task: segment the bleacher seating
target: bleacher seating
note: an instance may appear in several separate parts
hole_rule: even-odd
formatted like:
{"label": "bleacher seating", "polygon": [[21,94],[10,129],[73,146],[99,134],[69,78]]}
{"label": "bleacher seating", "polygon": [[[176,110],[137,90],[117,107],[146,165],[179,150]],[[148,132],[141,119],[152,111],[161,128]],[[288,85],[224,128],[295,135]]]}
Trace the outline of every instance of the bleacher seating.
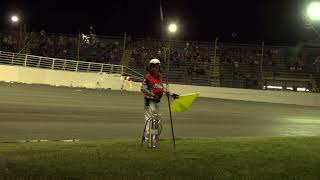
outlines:
{"label": "bleacher seating", "polygon": [[[36,55],[67,59],[87,61],[92,62],[116,64],[125,63],[126,66],[141,74],[144,74],[148,61],[152,58],[158,58],[161,60],[165,76],[168,76],[170,83],[174,83],[207,86],[217,84],[222,87],[247,88],[256,88],[261,89],[264,84],[280,86],[295,86],[308,87],[313,86],[312,89],[319,88],[320,74],[319,76],[320,62],[316,63],[315,59],[320,56],[319,48],[295,47],[287,47],[265,46],[257,45],[226,44],[210,42],[198,42],[172,41],[170,48],[170,61],[168,74],[166,74],[169,53],[168,46],[168,41],[157,40],[148,38],[128,38],[126,42],[126,49],[124,49],[122,37],[106,37],[93,35],[93,34],[85,36],[60,34],[52,34],[42,31],[40,32],[23,33],[20,50],[24,53]],[[0,32],[0,51],[4,51],[19,52],[19,33],[15,32]],[[213,66],[213,56],[216,56],[215,66],[219,66],[219,68]],[[213,75],[220,80],[213,83]]]}

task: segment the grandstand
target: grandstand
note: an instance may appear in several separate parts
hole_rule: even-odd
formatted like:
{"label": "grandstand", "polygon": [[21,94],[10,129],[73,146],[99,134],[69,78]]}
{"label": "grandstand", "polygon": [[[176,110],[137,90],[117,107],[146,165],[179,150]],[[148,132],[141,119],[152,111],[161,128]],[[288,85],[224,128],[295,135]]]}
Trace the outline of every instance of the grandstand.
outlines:
{"label": "grandstand", "polygon": [[[319,70],[320,62],[315,61],[320,55],[319,48],[303,47],[287,47],[258,45],[228,44],[212,42],[171,41],[169,72],[164,74],[168,76],[170,83],[237,88],[264,89],[279,89],[291,91],[301,90],[301,88],[315,92],[319,92],[319,83],[320,79]],[[169,59],[168,41],[146,38],[137,38],[109,37],[92,35],[74,34],[50,34],[43,31],[37,33],[33,32],[29,33],[23,33],[20,53],[48,57],[99,63],[121,65],[127,67],[130,71],[132,76],[140,77],[144,74],[146,65],[149,59],[154,58],[158,58],[162,61],[164,69],[167,70],[168,64],[167,59]],[[19,33],[15,32],[0,32],[0,50],[10,52],[19,53]]]}

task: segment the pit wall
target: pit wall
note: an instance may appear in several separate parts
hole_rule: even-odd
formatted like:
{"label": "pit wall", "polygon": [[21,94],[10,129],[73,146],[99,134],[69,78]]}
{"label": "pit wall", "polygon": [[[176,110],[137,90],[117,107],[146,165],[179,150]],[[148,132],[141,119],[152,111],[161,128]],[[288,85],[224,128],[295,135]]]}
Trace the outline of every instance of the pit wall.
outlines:
{"label": "pit wall", "polygon": [[[200,92],[200,97],[217,98],[221,99],[238,100],[250,101],[261,102],[277,103],[284,104],[292,104],[299,105],[320,107],[320,93],[300,92],[277,91],[263,90],[254,90],[250,89],[230,88],[214,87],[202,86],[182,85],[176,84],[169,84],[169,91],[175,93],[180,94],[184,94],[196,92]],[[141,83],[132,82],[130,87],[130,82],[125,82],[124,88],[131,91],[140,91]]]}
{"label": "pit wall", "polygon": [[0,65],[0,81],[11,82],[15,82],[31,84],[45,84],[55,86],[79,87],[84,88],[92,88],[121,89],[122,82],[121,80],[122,78],[120,74],[93,73],[83,72],[74,72],[57,70],[43,69],[26,67],[14,66]]}
{"label": "pit wall", "polygon": [[[99,88],[117,90],[140,91],[141,83],[128,81],[119,74],[94,73],[80,72],[73,72],[57,70],[44,69],[25,67],[16,66],[0,65],[0,81],[25,83],[32,84],[45,84],[55,86],[80,87],[83,88]],[[181,85],[175,84],[170,84],[169,87],[170,91],[179,94],[184,94],[196,92],[200,92],[200,97],[218,98],[222,99],[239,100],[275,103],[300,105],[320,107],[320,94],[315,93],[299,92],[270,91],[262,90],[255,90],[231,88],[210,87],[204,86]]]}

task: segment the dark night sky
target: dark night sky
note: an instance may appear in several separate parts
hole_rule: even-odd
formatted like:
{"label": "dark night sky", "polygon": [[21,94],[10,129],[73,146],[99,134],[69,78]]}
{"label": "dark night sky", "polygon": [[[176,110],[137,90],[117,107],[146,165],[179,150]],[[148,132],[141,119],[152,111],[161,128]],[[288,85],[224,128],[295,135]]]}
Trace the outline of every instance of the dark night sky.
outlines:
{"label": "dark night sky", "polygon": [[[295,44],[299,40],[309,38],[313,35],[311,31],[304,28],[303,24],[298,20],[299,14],[306,0],[226,0],[222,1],[214,0],[163,0],[163,9],[165,21],[173,20],[179,23],[180,30],[177,39],[201,41],[214,41],[215,37],[219,37],[221,42],[229,43],[233,42],[242,43],[257,43],[263,40],[267,43],[277,45]],[[32,30],[37,31],[43,29],[48,32],[75,34],[80,31],[88,33],[90,24],[94,26],[94,33],[99,35],[114,36],[121,36],[125,32],[142,37],[148,36],[156,38],[160,36],[159,0],[137,0],[97,1],[93,0],[89,1],[57,0],[0,0],[0,16],[2,20],[0,25],[0,29],[6,29],[11,26],[8,19],[13,12],[17,12],[23,16],[23,20],[27,25],[28,32]],[[232,32],[237,33],[237,38],[232,38]]]}

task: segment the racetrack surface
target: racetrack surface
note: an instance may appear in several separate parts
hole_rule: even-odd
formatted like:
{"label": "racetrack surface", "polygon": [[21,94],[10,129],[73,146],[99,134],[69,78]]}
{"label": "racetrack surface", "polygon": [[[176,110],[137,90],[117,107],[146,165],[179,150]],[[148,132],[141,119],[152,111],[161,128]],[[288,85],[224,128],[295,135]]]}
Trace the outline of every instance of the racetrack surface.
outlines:
{"label": "racetrack surface", "polygon": [[[30,139],[78,139],[87,140],[117,138],[136,139],[140,138],[144,126],[143,111],[143,96],[136,92],[125,92],[105,90],[94,90],[77,88],[55,87],[43,85],[34,85],[11,83],[0,83],[0,141],[10,141]],[[187,112],[173,114],[174,127],[176,138],[195,138],[219,136],[320,136],[320,113],[319,108],[302,106],[229,100],[205,98],[199,97]],[[163,98],[161,104],[161,109],[163,128],[162,138],[171,138],[171,132],[167,101]]]}

